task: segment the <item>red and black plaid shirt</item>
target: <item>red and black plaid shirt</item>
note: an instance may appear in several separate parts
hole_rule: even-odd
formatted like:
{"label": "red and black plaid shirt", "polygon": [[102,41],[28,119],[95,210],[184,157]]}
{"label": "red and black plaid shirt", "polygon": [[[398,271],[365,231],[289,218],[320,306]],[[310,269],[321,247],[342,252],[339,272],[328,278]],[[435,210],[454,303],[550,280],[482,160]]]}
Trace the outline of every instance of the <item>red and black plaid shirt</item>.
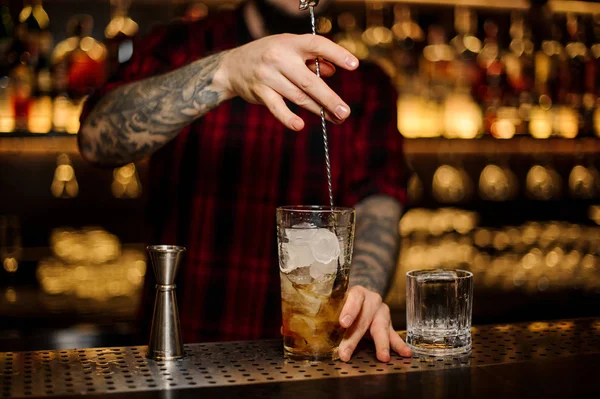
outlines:
{"label": "red and black plaid shirt", "polygon": [[[306,128],[301,132],[288,131],[264,106],[251,104],[237,98],[221,105],[184,129],[175,139],[151,157],[148,220],[154,233],[148,240],[151,244],[176,244],[185,246],[188,250],[178,276],[179,309],[185,342],[256,339],[278,336],[281,323],[279,275],[276,239],[275,209],[279,205],[328,204],[328,199],[320,118],[295,106],[291,109],[306,121]],[[335,205],[354,206],[365,197],[375,194],[384,194],[405,201],[405,168],[401,137],[396,128],[396,94],[387,77],[378,67],[364,63],[356,72],[339,71],[327,82],[352,108],[350,120],[340,126],[329,125],[330,151]],[[206,21],[191,23],[179,22],[158,28],[137,44],[133,58],[105,87],[89,99],[85,109],[90,109],[102,95],[123,84],[170,71],[210,54],[239,46],[251,40],[240,10],[212,16]],[[153,272],[147,272],[147,297],[144,302],[142,328],[149,324],[154,296]]]}

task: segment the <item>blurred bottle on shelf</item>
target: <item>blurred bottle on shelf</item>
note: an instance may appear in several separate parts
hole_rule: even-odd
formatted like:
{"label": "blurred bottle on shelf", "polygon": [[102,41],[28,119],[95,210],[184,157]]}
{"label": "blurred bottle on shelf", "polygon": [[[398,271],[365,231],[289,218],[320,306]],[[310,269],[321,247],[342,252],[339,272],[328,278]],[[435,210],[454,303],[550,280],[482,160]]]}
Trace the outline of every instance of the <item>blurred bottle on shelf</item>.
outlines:
{"label": "blurred bottle on shelf", "polygon": [[453,67],[456,57],[456,53],[453,47],[448,44],[446,39],[446,35],[443,27],[439,25],[432,25],[428,27],[427,38],[427,45],[423,50],[422,56],[420,62],[420,70],[421,77],[427,86],[429,95],[433,101],[442,104],[448,92],[454,87],[455,81],[453,74]]}
{"label": "blurred bottle on shelf", "polygon": [[8,0],[2,0],[0,3],[0,133],[5,132],[12,132],[15,126],[14,113],[12,105],[12,86],[10,78],[10,69],[9,50],[12,46],[14,31],[14,23],[10,12]]}
{"label": "blurred bottle on shelf", "polygon": [[[440,115],[440,99],[432,96],[428,86],[433,76],[422,76],[420,66],[425,45],[425,34],[419,25],[412,17],[411,11],[408,6],[397,4],[394,8],[394,23],[392,27],[394,38],[394,49],[390,52],[397,71],[394,81],[399,93],[397,105],[398,115],[398,131],[407,138],[423,137],[428,138],[441,136],[442,126],[439,121]],[[440,49],[436,47],[428,47],[432,51],[431,58],[427,62],[434,63],[438,61],[434,53]],[[441,40],[439,45],[443,45]],[[432,69],[430,73],[435,73]]]}
{"label": "blurred bottle on shelf", "polygon": [[22,131],[30,131],[38,133],[44,133],[49,131],[49,100],[45,94],[50,94],[51,86],[50,73],[48,59],[49,52],[52,47],[52,35],[49,28],[49,19],[41,0],[26,1],[23,8],[19,14],[19,22],[15,29],[11,46],[6,53],[10,68],[9,79],[15,123],[14,129]]}
{"label": "blurred bottle on shelf", "polygon": [[53,106],[53,125],[55,130],[60,132],[77,133],[79,126],[79,116],[84,99],[95,89],[99,88],[106,81],[106,69],[107,51],[105,46],[90,36],[93,25],[93,18],[88,15],[74,15],[67,24],[68,38],[57,44],[52,55],[52,62],[56,92],[56,96]]}
{"label": "blurred bottle on shelf", "polygon": [[457,34],[450,42],[457,55],[454,61],[453,68],[455,81],[458,86],[466,86],[472,88],[478,85],[481,81],[481,75],[477,67],[477,59],[482,48],[481,40],[477,38],[477,14],[471,9],[467,7],[457,6],[454,12],[454,27]]}
{"label": "blurred bottle on shelf", "polygon": [[[30,63],[35,67],[37,66],[41,53],[42,42],[48,47],[52,46],[52,35],[49,27],[50,21],[47,13],[44,8],[41,0],[31,0],[26,2],[19,15],[19,22],[24,26],[26,31],[25,40],[28,51],[30,55]],[[46,42],[50,42],[49,46]]]}
{"label": "blurred bottle on shelf", "polygon": [[[499,120],[507,119],[504,129],[513,129],[515,135],[523,135],[528,133],[528,127],[533,101],[534,61],[534,45],[531,39],[531,30],[521,12],[512,12],[511,17],[511,23],[509,31],[511,39],[509,46],[502,56],[502,61],[506,78],[506,86],[501,108],[498,112]],[[501,138],[511,138],[503,135],[501,131]]]}
{"label": "blurred bottle on shelf", "polygon": [[442,133],[443,125],[440,121],[441,111],[439,104],[422,93],[420,95],[412,92],[404,93],[401,92],[397,101],[398,123],[398,130],[405,138],[428,138],[439,137]]}
{"label": "blurred bottle on shelf", "polygon": [[[477,96],[483,109],[484,117],[484,131],[500,138],[511,138],[514,134],[514,126],[510,129],[502,129],[503,125],[497,125],[498,115],[498,111],[502,103],[503,94],[505,83],[505,72],[503,63],[501,61],[501,55],[498,40],[499,27],[494,21],[488,19],[484,23],[484,30],[485,36],[484,45],[477,57],[477,62],[481,72],[482,78],[477,88]],[[504,119],[504,124],[510,123],[508,119]]]}
{"label": "blurred bottle on shelf", "polygon": [[591,93],[598,97],[600,96],[600,13],[598,13],[593,15],[592,20],[592,42],[590,48],[590,57],[586,71],[586,92]]}
{"label": "blurred bottle on shelf", "polygon": [[34,133],[48,133],[52,128],[52,115],[53,109],[54,87],[51,66],[51,55],[53,46],[52,35],[42,34],[39,38],[39,54],[37,64],[34,71],[35,77],[35,87],[30,112],[28,119],[28,131]]}
{"label": "blurred bottle on shelf", "polygon": [[566,99],[566,90],[568,86],[568,64],[566,51],[563,44],[564,40],[564,34],[563,27],[557,15],[552,15],[549,22],[551,27],[550,37],[542,42],[542,52],[547,58],[549,64],[547,77],[548,93],[553,105],[565,103]]}
{"label": "blurred bottle on shelf", "polygon": [[474,100],[467,88],[462,87],[447,95],[443,107],[443,133],[444,137],[454,139],[473,139],[479,136],[483,131],[483,122],[481,108],[479,104]]}
{"label": "blurred bottle on shelf", "polygon": [[14,30],[14,21],[13,21],[9,6],[9,0],[2,0],[0,3],[0,68],[7,68],[8,60],[8,51],[11,46],[13,40]]}
{"label": "blurred bottle on shelf", "polygon": [[207,5],[200,1],[192,1],[186,9],[184,13],[183,19],[187,21],[193,22],[201,20],[207,17],[209,13],[209,9]]}
{"label": "blurred bottle on shelf", "polygon": [[340,32],[334,35],[334,40],[335,42],[349,51],[358,58],[362,60],[366,59],[369,55],[369,51],[367,46],[362,39],[362,33],[357,25],[356,17],[350,11],[344,11],[338,15],[337,20]]}
{"label": "blurred bottle on shelf", "polygon": [[57,44],[52,55],[52,60],[56,73],[55,79],[58,91],[62,93],[66,92],[72,99],[79,99],[84,97],[104,83],[106,75],[106,69],[105,64],[107,57],[106,47],[91,36],[93,25],[93,18],[88,15],[74,15],[67,24],[68,38]]}
{"label": "blurred bottle on shelf", "polygon": [[11,62],[11,69],[9,74],[10,82],[12,86],[12,103],[15,122],[15,130],[26,130],[35,82],[35,77],[31,54],[28,50],[27,39],[27,27],[23,24],[19,24],[15,30],[15,37],[12,44],[12,48],[9,51],[9,59]]}
{"label": "blurred bottle on shelf", "polygon": [[370,1],[365,4],[366,10],[366,28],[362,35],[364,42],[369,46],[373,48],[381,47],[388,48],[393,44],[393,35],[390,29],[384,25],[384,15],[385,7],[382,1]]}
{"label": "blurred bottle on shelf", "polygon": [[539,25],[546,29],[540,28],[538,34],[541,37],[538,39],[539,45],[535,52],[535,85],[533,106],[530,113],[529,132],[534,138],[541,139],[547,139],[552,135],[554,126],[554,110],[552,107],[558,96],[558,84],[561,70],[565,56],[564,48],[559,40],[561,36],[560,29],[550,13],[542,13]]}
{"label": "blurred bottle on shelf", "polygon": [[394,23],[391,29],[394,37],[394,48],[391,54],[392,60],[396,66],[397,72],[395,82],[397,86],[405,91],[418,80],[419,64],[420,56],[423,50],[425,43],[425,34],[417,22],[412,17],[411,10],[407,5],[397,4],[394,7]]}
{"label": "blurred bottle on shelf", "polygon": [[562,74],[562,81],[565,86],[564,91],[564,98],[561,109],[558,116],[565,119],[559,121],[559,128],[557,133],[561,136],[567,138],[575,138],[578,134],[585,135],[583,122],[584,116],[593,106],[589,100],[584,102],[585,84],[586,66],[588,65],[589,57],[588,49],[585,43],[585,36],[584,27],[580,20],[579,16],[567,12],[566,19],[566,26],[567,42],[565,49],[567,60],[565,64],[566,69]]}
{"label": "blurred bottle on shelf", "polygon": [[565,47],[568,62],[567,63],[568,68],[565,72],[565,81],[567,84],[565,96],[566,98],[566,103],[574,106],[580,106],[582,101],[581,97],[585,89],[585,69],[589,58],[588,49],[585,43],[585,36],[584,27],[578,15],[569,13],[566,16],[566,23],[567,43]]}
{"label": "blurred bottle on shelf", "polygon": [[592,125],[590,131],[597,136],[600,136],[600,13],[593,15],[593,23],[592,27],[593,37],[593,42],[590,48],[590,54],[591,58],[588,66],[586,80],[588,83],[588,93],[592,93],[591,99],[593,99],[595,104],[595,109],[591,117],[593,119],[588,123]]}
{"label": "blurred bottle on shelf", "polygon": [[600,128],[600,107],[598,106],[600,93],[600,13],[592,15],[591,21],[589,55],[585,70],[585,92],[583,102],[584,107],[583,124],[583,134],[590,136],[598,135]]}
{"label": "blurred bottle on shelf", "polygon": [[391,30],[385,26],[384,17],[386,7],[382,1],[371,1],[365,3],[366,12],[366,28],[362,35],[362,39],[369,49],[369,59],[378,65],[393,79],[395,78],[397,71],[396,67],[390,58],[390,52],[393,45],[393,35]]}
{"label": "blurred bottle on shelf", "polygon": [[139,28],[138,24],[128,16],[128,12],[131,4],[131,0],[111,0],[112,16],[110,21],[105,30],[105,43],[108,53],[108,74],[111,75],[118,69],[119,65],[124,63],[131,59],[134,49],[134,39],[138,32]]}

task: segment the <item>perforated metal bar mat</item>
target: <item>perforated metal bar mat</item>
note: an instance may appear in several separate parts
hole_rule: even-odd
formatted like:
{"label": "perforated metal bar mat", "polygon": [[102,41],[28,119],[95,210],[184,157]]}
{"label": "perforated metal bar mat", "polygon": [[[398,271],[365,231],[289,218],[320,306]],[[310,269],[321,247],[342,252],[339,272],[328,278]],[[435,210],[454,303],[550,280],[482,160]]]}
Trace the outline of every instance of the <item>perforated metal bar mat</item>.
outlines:
{"label": "perforated metal bar mat", "polygon": [[420,371],[527,361],[576,355],[600,353],[600,319],[577,320],[477,327],[473,328],[473,352],[464,358],[394,357],[386,364],[377,361],[371,344],[357,352],[349,363],[338,362],[316,363],[285,361],[282,357],[282,344],[279,340],[244,342],[200,344],[186,345],[186,359],[170,362],[155,362],[145,358],[145,346],[135,347],[0,353],[0,398],[20,398],[169,389],[266,383],[280,381],[351,377],[355,376]]}

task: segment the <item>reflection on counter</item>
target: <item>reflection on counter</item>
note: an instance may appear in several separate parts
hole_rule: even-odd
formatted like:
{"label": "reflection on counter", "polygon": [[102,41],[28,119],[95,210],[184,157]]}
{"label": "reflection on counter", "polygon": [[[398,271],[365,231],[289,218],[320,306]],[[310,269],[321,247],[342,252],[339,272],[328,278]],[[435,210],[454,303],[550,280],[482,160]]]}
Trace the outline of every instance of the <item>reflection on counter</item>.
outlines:
{"label": "reflection on counter", "polygon": [[[529,221],[521,225],[490,228],[479,226],[477,213],[453,208],[441,208],[437,210],[413,209],[405,214],[400,223],[400,232],[402,236],[402,249],[399,261],[395,284],[390,293],[388,301],[395,306],[405,306],[404,292],[406,272],[417,269],[441,268],[472,270],[476,289],[481,291],[522,292],[530,294],[548,291],[581,291],[596,295],[600,294],[600,227],[552,221],[548,222]],[[592,207],[589,214],[596,220],[600,222],[598,207]]]}

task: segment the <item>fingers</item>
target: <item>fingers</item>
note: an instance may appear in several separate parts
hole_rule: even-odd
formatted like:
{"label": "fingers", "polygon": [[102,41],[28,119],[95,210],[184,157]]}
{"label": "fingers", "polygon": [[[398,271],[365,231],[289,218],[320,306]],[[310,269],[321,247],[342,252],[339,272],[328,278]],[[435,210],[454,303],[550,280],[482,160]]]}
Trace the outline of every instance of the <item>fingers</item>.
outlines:
{"label": "fingers", "polygon": [[257,94],[265,106],[267,106],[271,113],[290,130],[301,131],[304,127],[304,121],[292,112],[288,108],[280,94],[279,94],[269,87],[263,86],[261,89],[257,90]]}
{"label": "fingers", "polygon": [[311,72],[306,68],[300,69],[290,65],[284,67],[284,75],[301,90],[309,95],[313,99],[324,107],[328,111],[337,117],[341,121],[345,120],[350,114],[350,108],[324,81]]}
{"label": "fingers", "polygon": [[342,313],[342,326],[347,325],[348,315],[351,319],[355,311],[356,303],[362,303],[362,307],[352,323],[351,327],[347,330],[345,338],[340,345],[339,352],[341,361],[349,361],[356,347],[369,328],[374,318],[374,316],[381,304],[381,297],[375,293],[369,292],[365,289],[361,287],[354,287],[353,289],[361,293],[365,297],[362,301],[358,299],[344,306],[349,306],[346,314]]}
{"label": "fingers", "polygon": [[[327,61],[322,59],[319,59],[320,71],[322,77],[329,77],[335,74],[336,70],[335,66]],[[312,72],[316,74],[316,64],[315,60],[309,60],[308,62],[307,60],[307,65]]]}
{"label": "fingers", "polygon": [[[282,75],[278,78],[274,77],[271,83],[271,87],[285,98],[319,116],[320,114],[321,106],[314,101],[308,94],[301,90]],[[338,124],[342,122],[335,116],[326,111],[326,119],[333,123]]]}
{"label": "fingers", "polygon": [[341,326],[345,328],[349,328],[358,316],[362,308],[365,297],[365,292],[358,287],[352,287],[348,292],[348,296],[344,306],[341,312],[339,321]]}
{"label": "fingers", "polygon": [[333,42],[323,37],[308,34],[299,36],[298,37],[299,48],[303,51],[307,59],[318,56],[322,57],[328,60],[332,63],[348,70],[353,70],[357,68],[359,63],[358,59],[347,50]]}
{"label": "fingers", "polygon": [[374,341],[376,349],[376,355],[377,359],[383,362],[390,362],[390,336],[389,332],[391,325],[390,314],[388,306],[384,304],[381,305],[377,311],[371,324],[370,333]]}
{"label": "fingers", "polygon": [[409,346],[401,339],[399,335],[394,329],[390,323],[389,330],[389,340],[391,348],[397,353],[401,356],[406,357],[412,357],[412,352]]}

